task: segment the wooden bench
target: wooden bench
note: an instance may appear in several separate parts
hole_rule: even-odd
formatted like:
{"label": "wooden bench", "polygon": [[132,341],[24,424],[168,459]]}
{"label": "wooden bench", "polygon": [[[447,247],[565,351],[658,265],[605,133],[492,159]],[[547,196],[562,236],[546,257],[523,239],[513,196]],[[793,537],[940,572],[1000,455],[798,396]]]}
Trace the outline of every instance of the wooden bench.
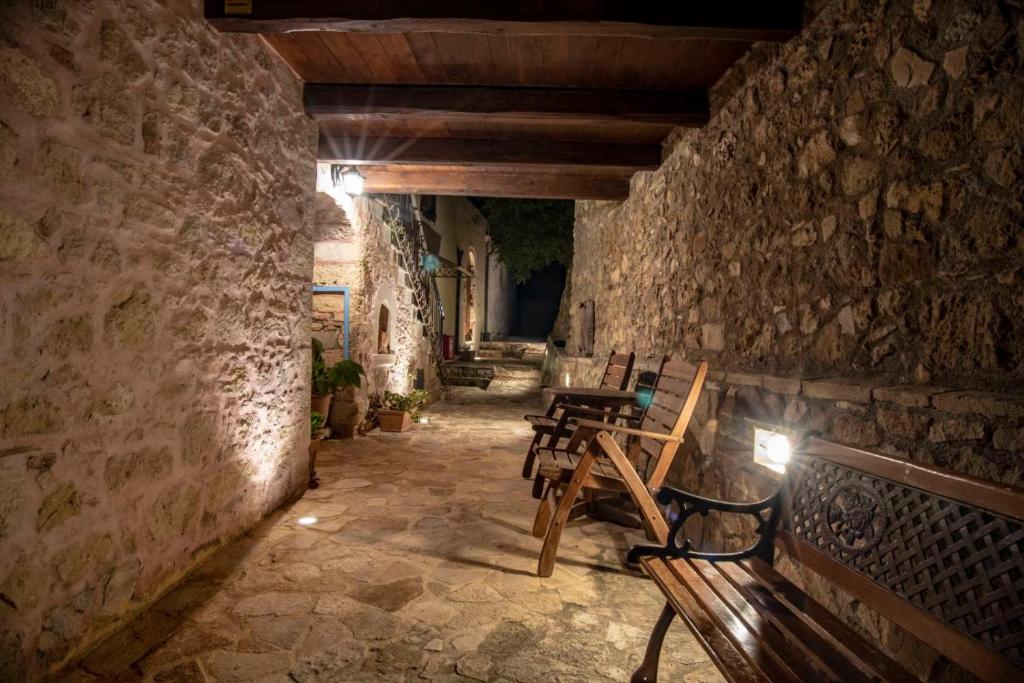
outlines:
{"label": "wooden bench", "polygon": [[[728,681],[917,681],[915,677],[771,567],[776,547],[985,681],[1024,681],[1024,490],[810,438],[791,461],[778,493],[763,501],[746,505],[714,501],[666,487],[659,492],[656,500],[674,512],[666,546],[640,545],[629,551],[668,599],[651,635],[643,663],[631,680],[655,682],[662,640],[673,618],[679,614]],[[750,516],[757,527],[755,544],[733,554],[696,551],[682,530],[687,518],[712,511]]]}

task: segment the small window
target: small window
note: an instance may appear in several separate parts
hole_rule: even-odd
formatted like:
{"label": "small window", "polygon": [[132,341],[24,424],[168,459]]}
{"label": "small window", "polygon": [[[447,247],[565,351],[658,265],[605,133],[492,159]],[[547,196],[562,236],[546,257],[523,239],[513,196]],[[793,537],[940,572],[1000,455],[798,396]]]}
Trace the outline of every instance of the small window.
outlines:
{"label": "small window", "polygon": [[390,313],[387,305],[381,304],[379,314],[378,336],[377,347],[377,353],[382,354],[391,354],[390,339]]}

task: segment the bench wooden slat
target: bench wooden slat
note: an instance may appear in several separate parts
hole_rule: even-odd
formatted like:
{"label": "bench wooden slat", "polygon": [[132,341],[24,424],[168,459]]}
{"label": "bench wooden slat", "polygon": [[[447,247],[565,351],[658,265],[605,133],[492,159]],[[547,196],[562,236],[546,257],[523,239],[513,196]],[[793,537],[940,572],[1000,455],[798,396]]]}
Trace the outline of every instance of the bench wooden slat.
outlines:
{"label": "bench wooden slat", "polygon": [[676,576],[669,568],[667,563],[659,559],[643,559],[642,564],[676,611],[730,683],[772,683],[772,678],[758,670],[752,669],[745,655],[739,650],[689,592],[681,587]]}
{"label": "bench wooden slat", "polygon": [[721,563],[726,576],[738,584],[749,586],[749,581],[755,581],[772,594],[775,600],[789,606],[813,629],[831,636],[837,645],[848,651],[848,655],[860,661],[865,668],[884,680],[905,683],[916,683],[916,678],[862,637],[847,624],[805,593],[763,560],[753,558],[742,562],[739,566],[733,563]]}
{"label": "bench wooden slat", "polygon": [[[817,677],[809,677],[805,680],[870,681],[884,680],[905,683],[915,680],[878,649],[868,646],[862,649],[863,658],[846,646],[848,642],[861,641],[860,637],[845,625],[832,623],[826,628],[809,617],[805,608],[816,604],[814,600],[791,584],[796,603],[785,601],[781,596],[762,584],[745,568],[730,562],[721,562],[719,578],[727,582],[735,589],[737,598],[743,605],[755,610],[786,633],[802,649],[808,651],[805,655],[818,660],[821,670]],[[879,668],[889,672],[891,676],[880,675]],[[881,667],[873,666],[877,660]]]}
{"label": "bench wooden slat", "polygon": [[677,580],[692,594],[699,604],[718,626],[730,641],[745,655],[746,665],[763,673],[773,681],[801,681],[801,677],[789,667],[788,663],[762,641],[762,634],[748,628],[744,622],[731,608],[703,579],[702,575],[695,569],[693,561],[677,559],[665,563]]}
{"label": "bench wooden slat", "polygon": [[693,561],[692,564],[723,601],[745,622],[750,630],[755,633],[797,673],[801,680],[857,682],[871,680],[844,657],[831,650],[831,642],[806,624],[784,604],[777,601],[752,599],[750,595],[740,591],[727,574],[729,567],[734,567],[733,563],[726,562],[715,564],[703,561]]}

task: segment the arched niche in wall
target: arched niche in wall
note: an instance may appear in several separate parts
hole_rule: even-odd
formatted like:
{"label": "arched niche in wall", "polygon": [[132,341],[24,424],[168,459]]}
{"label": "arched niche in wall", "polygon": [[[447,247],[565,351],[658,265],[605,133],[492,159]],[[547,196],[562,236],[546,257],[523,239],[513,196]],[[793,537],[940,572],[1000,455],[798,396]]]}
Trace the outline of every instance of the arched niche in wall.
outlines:
{"label": "arched niche in wall", "polygon": [[472,348],[475,340],[477,323],[476,316],[476,305],[478,293],[477,284],[476,265],[477,261],[474,248],[470,247],[464,252],[461,265],[464,270],[474,274],[463,279],[461,290],[461,340],[463,347]]}
{"label": "arched niche in wall", "polygon": [[374,296],[370,312],[372,329],[374,333],[372,339],[372,366],[391,366],[395,362],[397,306],[397,298],[392,287],[384,285],[378,288]]}

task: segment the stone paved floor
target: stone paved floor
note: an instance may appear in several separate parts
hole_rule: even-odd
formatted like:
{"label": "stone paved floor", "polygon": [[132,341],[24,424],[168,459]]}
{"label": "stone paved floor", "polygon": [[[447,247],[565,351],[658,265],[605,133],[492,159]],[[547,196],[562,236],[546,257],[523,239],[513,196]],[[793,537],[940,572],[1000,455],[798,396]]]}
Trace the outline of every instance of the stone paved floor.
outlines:
{"label": "stone paved floor", "polygon": [[[518,472],[529,432],[520,416],[539,402],[539,392],[512,381],[492,392],[464,389],[429,411],[430,422],[404,434],[374,434],[356,440],[328,442],[320,464],[322,486],[274,515],[221,552],[133,624],[98,647],[67,680],[238,681],[282,682],[347,681],[625,681],[641,658],[647,635],[663,604],[654,585],[621,565],[622,554],[639,535],[611,525],[580,519],[565,532],[555,576],[541,580],[534,575],[541,542],[529,533],[535,504]],[[720,680],[704,653],[678,622],[665,642],[662,681]],[[317,517],[313,525],[299,525],[301,517]]]}

